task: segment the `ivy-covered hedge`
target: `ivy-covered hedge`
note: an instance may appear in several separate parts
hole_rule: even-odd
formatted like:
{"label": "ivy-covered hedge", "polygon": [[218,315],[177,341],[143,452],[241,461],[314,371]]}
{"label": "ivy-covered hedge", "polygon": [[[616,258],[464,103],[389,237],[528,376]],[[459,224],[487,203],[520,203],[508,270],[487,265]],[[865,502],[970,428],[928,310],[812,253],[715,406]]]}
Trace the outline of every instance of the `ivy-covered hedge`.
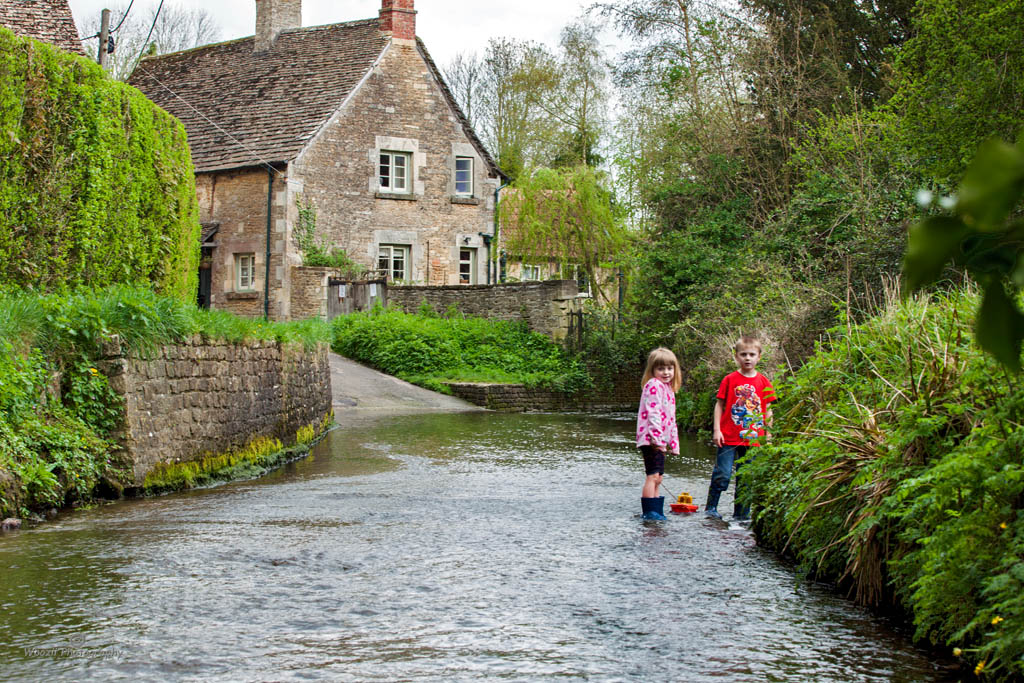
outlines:
{"label": "ivy-covered hedge", "polygon": [[192,163],[183,125],[133,88],[108,78],[98,65],[38,41],[20,38],[0,26],[0,285],[14,285],[44,291],[65,291],[78,285],[101,286],[113,283],[151,284],[159,292],[184,300],[193,300],[197,286],[199,221]]}
{"label": "ivy-covered hedge", "polygon": [[830,341],[797,372],[777,383],[776,441],[743,469],[755,506],[754,527],[760,540],[795,557],[810,575],[841,584],[862,603],[879,607],[897,605],[914,620],[917,639],[946,646],[992,680],[1024,678],[1024,426],[1024,384],[975,346],[971,330],[979,296],[971,291],[894,304],[862,325],[833,328]]}

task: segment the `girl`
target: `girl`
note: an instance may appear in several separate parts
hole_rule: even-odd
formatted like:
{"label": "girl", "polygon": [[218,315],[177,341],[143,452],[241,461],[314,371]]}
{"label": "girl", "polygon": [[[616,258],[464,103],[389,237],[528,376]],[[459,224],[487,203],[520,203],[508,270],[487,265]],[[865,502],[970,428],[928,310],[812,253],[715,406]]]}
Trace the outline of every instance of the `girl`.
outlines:
{"label": "girl", "polygon": [[679,455],[679,444],[676,418],[675,393],[681,385],[681,370],[678,360],[672,351],[662,347],[650,352],[642,382],[642,393],[638,413],[636,443],[643,456],[646,478],[642,491],[641,503],[644,519],[665,520],[663,512],[664,496],[656,497],[664,471],[666,451]]}

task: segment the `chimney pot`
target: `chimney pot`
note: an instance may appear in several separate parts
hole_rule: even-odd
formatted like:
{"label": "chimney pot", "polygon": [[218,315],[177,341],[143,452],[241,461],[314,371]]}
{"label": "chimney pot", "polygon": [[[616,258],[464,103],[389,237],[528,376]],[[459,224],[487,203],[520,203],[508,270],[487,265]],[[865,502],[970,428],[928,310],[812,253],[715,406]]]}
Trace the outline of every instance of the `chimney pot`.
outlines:
{"label": "chimney pot", "polygon": [[255,51],[262,52],[271,49],[279,33],[284,30],[301,27],[301,0],[256,0],[256,18]]}
{"label": "chimney pot", "polygon": [[380,30],[391,35],[394,39],[415,40],[416,34],[416,11],[414,7],[414,0],[382,0],[382,7],[380,11]]}

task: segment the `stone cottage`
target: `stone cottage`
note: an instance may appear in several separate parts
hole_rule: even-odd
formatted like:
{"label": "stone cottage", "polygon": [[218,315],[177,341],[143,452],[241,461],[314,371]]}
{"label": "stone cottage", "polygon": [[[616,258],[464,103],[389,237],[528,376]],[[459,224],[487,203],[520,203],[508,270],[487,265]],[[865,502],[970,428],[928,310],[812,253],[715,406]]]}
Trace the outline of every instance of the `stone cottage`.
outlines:
{"label": "stone cottage", "polygon": [[[204,271],[200,271],[200,295],[214,308],[284,320],[306,314],[309,271],[294,240],[301,207],[315,209],[317,234],[331,247],[342,247],[352,260],[397,282],[436,285],[484,284],[492,278],[487,249],[494,230],[494,194],[504,177],[469,125],[422,42],[416,38],[414,0],[382,0],[378,18],[301,28],[301,0],[256,0],[256,36],[144,59],[129,81],[186,125],[193,159],[203,228]],[[317,271],[314,275],[325,286],[327,274]]]}
{"label": "stone cottage", "polygon": [[31,38],[52,44],[66,51],[83,56],[85,55],[69,5],[67,0],[0,0],[0,24],[19,36]]}

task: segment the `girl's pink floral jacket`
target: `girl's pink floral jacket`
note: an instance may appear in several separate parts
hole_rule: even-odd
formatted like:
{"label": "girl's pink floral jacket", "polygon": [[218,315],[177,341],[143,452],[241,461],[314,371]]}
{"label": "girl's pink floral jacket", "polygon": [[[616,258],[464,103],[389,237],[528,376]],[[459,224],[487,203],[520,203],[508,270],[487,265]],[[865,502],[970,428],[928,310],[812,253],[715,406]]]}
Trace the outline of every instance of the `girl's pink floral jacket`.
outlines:
{"label": "girl's pink floral jacket", "polygon": [[650,445],[675,454],[679,454],[679,441],[676,414],[675,395],[669,386],[656,378],[651,378],[643,388],[637,419],[637,446]]}

